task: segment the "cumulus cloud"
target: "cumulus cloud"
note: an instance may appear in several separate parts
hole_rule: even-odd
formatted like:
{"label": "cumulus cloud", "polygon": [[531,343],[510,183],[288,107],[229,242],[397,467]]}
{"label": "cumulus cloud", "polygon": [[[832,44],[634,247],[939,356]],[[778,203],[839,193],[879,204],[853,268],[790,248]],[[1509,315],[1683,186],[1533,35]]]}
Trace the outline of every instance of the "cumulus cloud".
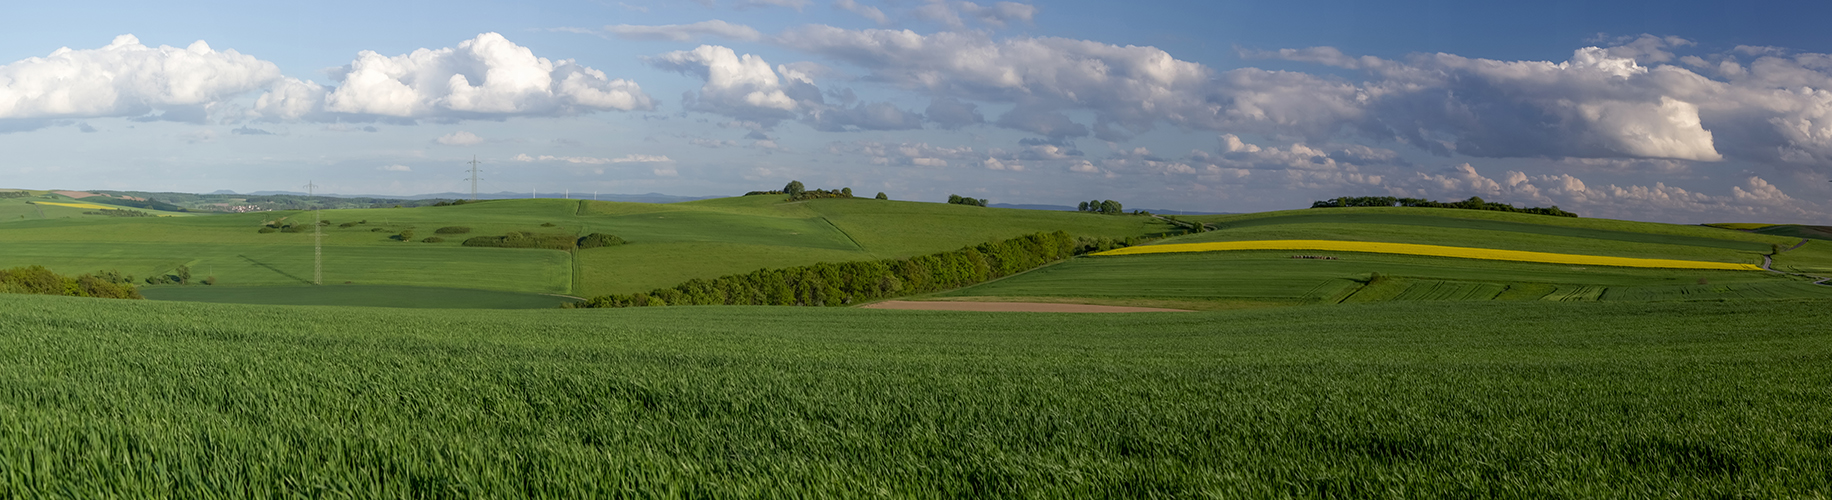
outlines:
{"label": "cumulus cloud", "polygon": [[159,111],[186,110],[197,116],[182,121],[201,122],[204,109],[265,86],[281,77],[278,67],[272,63],[230,50],[217,51],[201,40],[182,48],[166,46],[147,47],[132,35],[121,35],[102,48],[75,50],[63,47],[44,57],[29,58],[0,66],[0,120],[137,116]]}
{"label": "cumulus cloud", "polygon": [[480,144],[486,141],[482,138],[468,131],[459,131],[436,138],[436,142],[440,144],[452,146],[466,146]]}
{"label": "cumulus cloud", "polygon": [[924,111],[927,118],[932,121],[947,129],[957,129],[965,126],[979,124],[985,121],[983,116],[977,109],[977,104],[965,102],[952,97],[942,96],[932,100],[930,106]]}
{"label": "cumulus cloud", "polygon": [[616,37],[629,40],[656,40],[680,42],[689,42],[705,37],[711,36],[744,41],[755,41],[762,38],[761,33],[751,27],[715,19],[691,24],[646,26],[640,25],[623,25],[607,26],[605,31]]}
{"label": "cumulus cloud", "polygon": [[612,110],[653,110],[654,104],[634,81],[608,78],[603,72],[566,60],[555,61],[535,56],[529,48],[517,45],[496,33],[484,33],[455,47],[416,50],[412,53],[390,57],[363,50],[352,63],[332,71],[331,76],[339,85],[328,88],[312,82],[288,78],[278,82],[255,102],[256,115],[270,119],[308,119],[332,121],[347,117],[358,119],[365,117],[448,120],[481,119],[535,115],[563,115]]}
{"label": "cumulus cloud", "polygon": [[825,131],[876,130],[900,130],[922,128],[922,115],[882,102],[861,102],[851,105],[827,103],[823,92],[815,86],[815,75],[832,71],[818,64],[800,63],[772,67],[761,57],[751,54],[738,55],[734,50],[723,46],[703,45],[692,50],[671,52],[644,59],[653,67],[699,77],[706,82],[698,92],[691,92],[684,96],[684,106],[688,109],[734,117],[754,129],[770,129],[785,120],[800,119],[815,129]]}

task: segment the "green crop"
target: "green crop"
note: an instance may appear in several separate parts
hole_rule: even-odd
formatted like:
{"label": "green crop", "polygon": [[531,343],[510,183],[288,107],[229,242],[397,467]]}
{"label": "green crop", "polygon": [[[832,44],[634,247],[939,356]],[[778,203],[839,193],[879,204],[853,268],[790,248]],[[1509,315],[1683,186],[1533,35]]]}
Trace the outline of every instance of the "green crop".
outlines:
{"label": "green crop", "polygon": [[0,295],[0,479],[0,491],[22,497],[846,497],[873,496],[996,497],[1818,497],[1832,494],[1832,383],[1828,301],[1644,303],[1392,303],[1223,312],[1096,315],[959,313],[849,309],[694,307],[609,310],[477,311],[227,305]]}

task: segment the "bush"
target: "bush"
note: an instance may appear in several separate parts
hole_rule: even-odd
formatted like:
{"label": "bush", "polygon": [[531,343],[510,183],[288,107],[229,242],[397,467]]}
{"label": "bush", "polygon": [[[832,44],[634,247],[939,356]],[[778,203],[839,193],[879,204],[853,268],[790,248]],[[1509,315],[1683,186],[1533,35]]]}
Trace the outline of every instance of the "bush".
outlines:
{"label": "bush", "polygon": [[875,197],[875,199],[880,200],[887,200],[889,199],[887,195],[883,192],[879,192]]}
{"label": "bush", "polygon": [[442,227],[435,230],[435,234],[463,234],[471,232],[473,228],[462,226],[448,226],[446,227]]}
{"label": "bush", "polygon": [[445,241],[443,238],[434,236],[435,237],[428,237],[421,240],[421,242],[426,243],[439,243]]}
{"label": "bush", "polygon": [[570,251],[577,248],[579,239],[570,235],[558,234],[538,234],[519,231],[515,231],[502,236],[482,236],[470,238],[464,241],[461,245],[469,247],[524,248],[538,248]]}
{"label": "bush", "polygon": [[305,225],[293,224],[295,225],[288,225],[281,228],[280,231],[284,233],[301,233],[306,231],[309,226]]}
{"label": "bush", "polygon": [[278,230],[272,227],[267,227],[265,226],[258,229],[257,232],[264,234],[277,232]]}
{"label": "bush", "polygon": [[31,266],[0,270],[0,293],[15,293],[127,299],[144,299],[142,295],[128,282],[132,278],[113,271],[104,271],[97,274],[85,274],[72,278],[59,275],[41,266]]}
{"label": "bush", "polygon": [[378,228],[372,228],[371,231],[374,232],[382,232],[386,229],[377,227]]}
{"label": "bush", "polygon": [[583,249],[621,245],[627,242],[619,237],[614,235],[599,233],[592,233],[578,239],[577,247]]}
{"label": "bush", "polygon": [[406,229],[397,234],[394,238],[404,242],[409,242],[413,241],[415,235],[413,229]]}
{"label": "bush", "polygon": [[556,225],[550,222],[546,222],[548,223],[543,223],[539,226],[544,227],[556,227]]}
{"label": "bush", "polygon": [[350,228],[359,224],[355,222],[347,222],[339,225],[340,228]]}

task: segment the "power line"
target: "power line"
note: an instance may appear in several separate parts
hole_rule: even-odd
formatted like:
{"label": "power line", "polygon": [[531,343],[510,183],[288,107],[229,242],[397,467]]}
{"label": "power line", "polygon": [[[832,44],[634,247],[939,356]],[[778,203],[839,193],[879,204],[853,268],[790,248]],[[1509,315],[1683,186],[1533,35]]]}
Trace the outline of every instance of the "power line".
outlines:
{"label": "power line", "polygon": [[[322,285],[322,238],[319,208],[318,203],[313,203],[314,222],[313,226],[314,230],[313,238],[314,242],[314,262],[313,285]],[[308,184],[304,186],[308,189],[308,201],[315,197],[315,188],[317,187],[314,182],[308,180]]]}

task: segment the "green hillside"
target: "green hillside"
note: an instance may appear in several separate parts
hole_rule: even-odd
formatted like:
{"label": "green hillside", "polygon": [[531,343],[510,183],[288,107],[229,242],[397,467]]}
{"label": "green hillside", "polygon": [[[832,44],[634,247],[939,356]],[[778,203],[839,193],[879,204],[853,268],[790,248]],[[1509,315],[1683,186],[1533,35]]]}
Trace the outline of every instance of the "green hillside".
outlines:
{"label": "green hillside", "polygon": [[1815,497],[1832,481],[1832,426],[1823,416],[1832,391],[1827,301],[1671,303],[1394,303],[1230,312],[1097,315],[952,313],[831,308],[706,307],[611,310],[475,311],[224,305],[0,295],[0,381],[0,491],[80,498],[347,497],[986,497],[1671,497]]}
{"label": "green hillside", "polygon": [[[1820,298],[1832,297],[1832,287],[1814,285],[1810,279],[1776,273],[1747,271],[1700,271],[1577,266],[1349,252],[1285,251],[1230,251],[1084,258],[983,285],[937,294],[937,300],[1038,300],[1211,309],[1309,304],[1429,300],[1480,301],[1625,301]],[[1189,217],[1213,224],[1217,230],[1156,241],[1151,244],[1300,239],[1405,243],[1590,255],[1759,264],[1778,246],[1786,251],[1774,258],[1775,269],[1832,277],[1832,244],[1814,240],[1795,248],[1800,239],[1706,227],[1447,209],[1399,208],[1332,208],[1227,216]],[[1292,259],[1297,254],[1335,259]]]}
{"label": "green hillside", "polygon": [[[452,206],[403,209],[324,210],[319,215],[331,223],[323,228],[325,284],[396,285],[578,295],[644,291],[685,281],[776,267],[918,255],[1042,231],[1066,230],[1079,235],[1124,238],[1164,232],[1171,226],[1145,217],[997,209],[940,204],[858,199],[825,199],[785,204],[782,196],[751,196],[672,204],[619,203],[552,199],[491,201]],[[311,282],[313,252],[311,233],[256,232],[269,221],[310,224],[313,214],[304,210],[172,218],[61,217],[58,209],[46,207],[47,219],[28,218],[0,224],[0,267],[39,265],[70,274],[112,268],[139,277],[165,273],[181,265],[231,286],[292,286]],[[579,236],[594,232],[617,234],[630,244],[571,252],[553,250],[462,247],[465,238],[511,231]],[[417,242],[446,226],[470,226],[472,233],[444,236],[444,243]],[[417,241],[403,242],[391,238],[404,230],[413,230]],[[5,201],[26,208],[19,198]]]}

